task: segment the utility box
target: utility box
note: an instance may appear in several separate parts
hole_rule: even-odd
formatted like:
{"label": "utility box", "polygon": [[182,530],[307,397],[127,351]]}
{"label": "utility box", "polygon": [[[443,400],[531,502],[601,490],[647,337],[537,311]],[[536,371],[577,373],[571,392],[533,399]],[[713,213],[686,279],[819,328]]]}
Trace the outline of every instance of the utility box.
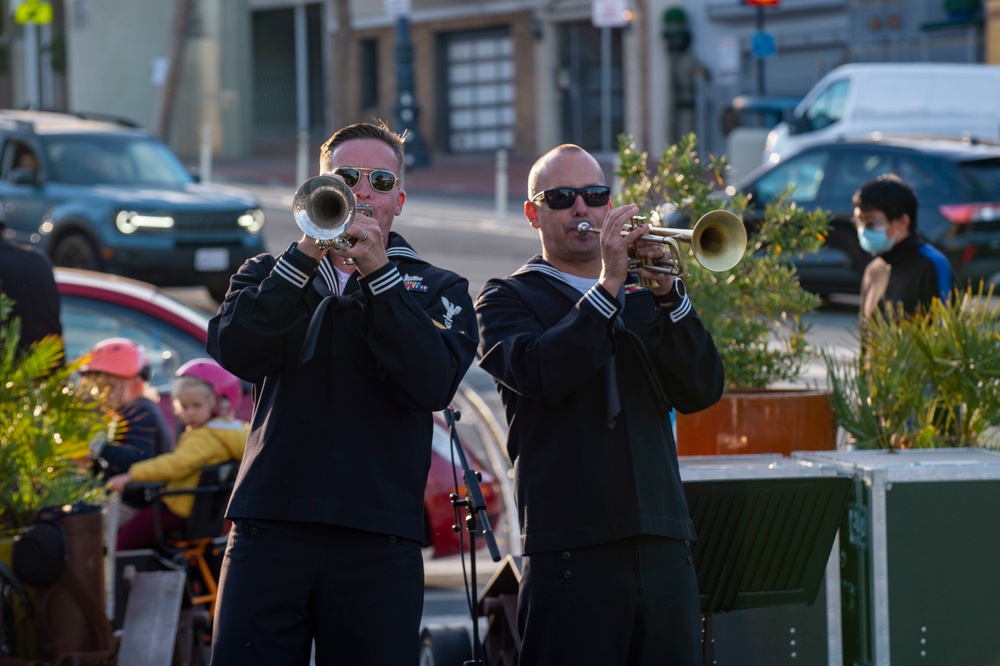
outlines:
{"label": "utility box", "polygon": [[[825,549],[812,555],[821,559],[817,575],[793,594],[788,594],[794,586],[783,574],[763,572],[762,568],[792,557],[787,547],[762,549],[764,563],[748,566],[736,579],[754,588],[746,601],[731,604],[732,611],[711,613],[711,633],[712,663],[722,666],[793,666],[801,664],[839,666],[843,663],[840,617],[840,588],[837,532],[850,490],[844,489],[836,506],[826,506],[826,499],[807,510],[809,488],[790,489],[783,484],[836,477],[847,485],[850,481],[833,466],[803,462],[775,454],[747,454],[726,456],[680,456],[680,471],[698,535],[694,550],[705,611],[705,593],[715,594],[705,588],[706,560],[738,538],[717,534],[722,524],[738,522],[752,535],[796,530],[795,524],[809,527],[809,538],[825,544]],[[728,506],[744,487],[764,483],[746,493],[745,505],[755,504],[753,510],[736,511]],[[773,520],[764,519],[758,524],[750,524],[754,513],[773,516]],[[697,487],[706,484],[714,485],[699,497]],[[707,503],[720,508],[706,513],[703,505]],[[765,590],[768,578],[780,584]],[[798,572],[805,566],[801,562],[791,568]],[[799,549],[804,551],[810,545],[799,543]]]}
{"label": "utility box", "polygon": [[875,666],[906,664],[945,666],[1000,663],[1000,632],[997,625],[997,605],[1000,598],[1000,569],[996,562],[1000,547],[1000,453],[981,449],[965,448],[928,450],[795,452],[792,459],[837,468],[853,478],[853,490],[840,532],[839,542],[844,664]]}

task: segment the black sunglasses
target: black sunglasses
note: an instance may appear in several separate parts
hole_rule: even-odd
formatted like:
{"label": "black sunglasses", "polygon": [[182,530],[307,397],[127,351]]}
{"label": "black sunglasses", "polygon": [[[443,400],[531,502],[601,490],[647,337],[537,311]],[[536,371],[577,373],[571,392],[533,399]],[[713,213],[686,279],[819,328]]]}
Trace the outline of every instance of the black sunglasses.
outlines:
{"label": "black sunglasses", "polygon": [[360,181],[362,173],[367,171],[369,183],[374,190],[381,192],[390,192],[395,186],[397,182],[397,176],[389,170],[383,169],[363,169],[351,167],[339,167],[334,170],[334,174],[341,176],[349,187],[354,190]]}
{"label": "black sunglasses", "polygon": [[562,187],[547,190],[537,193],[530,199],[534,202],[543,198],[548,208],[556,210],[570,208],[575,202],[577,195],[581,196],[586,206],[591,207],[599,207],[606,206],[610,199],[610,188],[606,186],[599,186],[595,185],[578,188]]}

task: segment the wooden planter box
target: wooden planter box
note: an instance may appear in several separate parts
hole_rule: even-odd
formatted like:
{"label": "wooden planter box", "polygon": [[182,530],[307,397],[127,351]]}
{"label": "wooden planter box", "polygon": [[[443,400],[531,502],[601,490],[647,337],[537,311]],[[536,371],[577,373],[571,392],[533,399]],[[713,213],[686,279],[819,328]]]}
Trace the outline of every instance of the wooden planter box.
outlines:
{"label": "wooden planter box", "polygon": [[798,450],[832,450],[836,448],[836,427],[835,416],[824,391],[803,389],[751,390],[726,392],[718,403],[709,408],[693,414],[677,414],[676,422],[678,455],[786,454]]}

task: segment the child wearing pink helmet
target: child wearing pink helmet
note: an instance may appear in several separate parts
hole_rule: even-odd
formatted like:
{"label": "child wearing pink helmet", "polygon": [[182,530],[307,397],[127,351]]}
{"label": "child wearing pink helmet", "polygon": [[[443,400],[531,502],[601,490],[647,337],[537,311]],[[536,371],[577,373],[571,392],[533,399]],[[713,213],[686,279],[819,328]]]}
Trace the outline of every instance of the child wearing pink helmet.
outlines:
{"label": "child wearing pink helmet", "polygon": [[[242,386],[239,380],[211,359],[202,358],[190,361],[178,369],[172,389],[173,410],[185,427],[174,451],[134,464],[126,472],[110,477],[106,487],[115,492],[124,492],[130,482],[146,483],[165,482],[167,492],[196,488],[202,467],[242,459],[249,426],[234,416],[242,397]],[[155,511],[159,510],[161,527],[166,531],[182,528],[190,517],[194,502],[193,493],[162,496],[158,506],[144,508],[123,524],[118,533],[117,550],[128,550],[156,545]]]}

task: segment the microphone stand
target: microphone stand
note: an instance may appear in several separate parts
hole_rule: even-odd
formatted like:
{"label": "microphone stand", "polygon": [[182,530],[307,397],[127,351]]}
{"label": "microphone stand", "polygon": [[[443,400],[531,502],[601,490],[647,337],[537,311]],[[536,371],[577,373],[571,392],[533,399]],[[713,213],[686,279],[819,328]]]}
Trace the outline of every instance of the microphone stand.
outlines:
{"label": "microphone stand", "polygon": [[[449,405],[444,411],[450,434],[452,447],[459,459],[462,467],[467,496],[461,499],[456,492],[451,495],[452,505],[457,508],[463,506],[467,509],[466,525],[470,536],[470,575],[472,586],[472,597],[470,601],[470,610],[473,626],[473,660],[464,662],[464,666],[483,664],[483,649],[478,627],[479,615],[477,575],[476,570],[476,544],[477,534],[484,537],[493,561],[498,562],[502,559],[485,510],[486,504],[481,488],[479,472],[473,471],[470,467],[457,432],[456,424],[461,415],[455,408]],[[461,530],[460,525],[455,525],[456,531]]]}

